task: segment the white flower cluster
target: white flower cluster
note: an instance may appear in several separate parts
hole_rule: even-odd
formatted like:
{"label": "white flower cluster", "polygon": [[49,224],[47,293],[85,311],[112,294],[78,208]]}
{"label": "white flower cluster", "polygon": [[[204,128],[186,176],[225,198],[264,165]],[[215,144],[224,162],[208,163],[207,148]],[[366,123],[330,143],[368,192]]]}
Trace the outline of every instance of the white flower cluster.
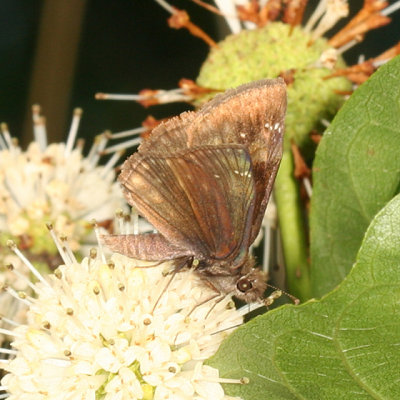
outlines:
{"label": "white flower cluster", "polygon": [[114,182],[115,175],[113,170],[94,164],[91,159],[83,157],[80,148],[76,148],[67,153],[65,143],[51,144],[42,149],[36,141],[31,143],[25,152],[16,146],[0,150],[0,231],[13,237],[23,237],[25,247],[32,249],[33,253],[38,254],[47,249],[49,241],[45,222],[51,222],[57,232],[67,235],[73,249],[77,250],[82,242],[82,238],[91,230],[86,225],[94,218],[99,221],[113,218],[115,210],[124,204],[118,184]]}
{"label": "white flower cluster", "polygon": [[15,329],[13,346],[17,356],[4,367],[9,373],[2,379],[2,386],[10,393],[9,400],[62,400],[71,399],[104,400],[165,399],[183,400],[187,399],[210,400],[228,399],[220,383],[231,381],[219,378],[218,370],[205,365],[203,361],[215,353],[221,342],[234,328],[242,323],[244,312],[235,309],[229,296],[219,301],[211,300],[217,294],[190,270],[165,276],[166,269],[171,269],[170,263],[149,267],[137,267],[143,263],[114,253],[108,264],[93,255],[79,263],[73,260],[58,268],[55,273],[35,285],[36,298],[27,298],[23,301],[29,302],[28,323]]}
{"label": "white flower cluster", "polygon": [[[102,148],[107,143],[107,135],[99,135],[86,158],[83,154],[83,141],[75,141],[82,111],[76,108],[66,143],[55,143],[48,145],[44,118],[39,115],[40,107],[34,106],[33,111],[35,140],[24,151],[18,145],[5,124],[1,124],[0,144],[0,284],[2,288],[11,286],[16,290],[28,290],[27,272],[20,259],[10,252],[6,246],[7,240],[13,239],[22,250],[26,250],[36,267],[47,273],[51,267],[60,264],[57,248],[47,232],[46,223],[50,223],[58,234],[68,237],[71,249],[85,251],[85,247],[92,247],[96,240],[91,224],[93,218],[100,222],[113,220],[116,209],[126,206],[119,186],[115,181],[115,174],[113,167],[121,154],[113,155],[105,166],[98,165]],[[0,296],[0,314],[2,318],[1,327],[6,328],[10,326],[5,320],[10,319],[20,322],[24,320],[24,312],[14,299],[2,292]],[[5,339],[0,334],[0,343]],[[10,272],[11,265],[14,272]]]}

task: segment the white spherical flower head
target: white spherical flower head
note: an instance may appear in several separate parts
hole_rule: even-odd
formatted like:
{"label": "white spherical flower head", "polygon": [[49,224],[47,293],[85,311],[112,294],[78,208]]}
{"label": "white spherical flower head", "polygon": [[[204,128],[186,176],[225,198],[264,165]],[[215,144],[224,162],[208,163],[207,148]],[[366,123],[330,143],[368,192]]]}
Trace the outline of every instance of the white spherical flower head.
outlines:
{"label": "white spherical flower head", "polygon": [[20,246],[45,260],[47,256],[56,254],[56,248],[48,238],[46,223],[52,223],[58,233],[68,236],[72,249],[77,251],[84,242],[93,242],[93,238],[88,240],[91,231],[89,224],[92,219],[100,221],[113,219],[116,208],[122,207],[125,203],[118,185],[115,181],[115,174],[113,170],[95,164],[91,158],[84,157],[80,148],[75,148],[67,152],[66,143],[57,143],[51,144],[42,149],[37,142],[32,142],[26,151],[18,147],[0,149],[0,190],[2,194],[0,201],[0,225],[2,242],[10,238],[16,238]]}
{"label": "white spherical flower head", "polygon": [[[108,131],[96,137],[87,155],[84,154],[84,141],[77,138],[82,112],[79,108],[75,109],[66,142],[48,144],[48,140],[45,119],[41,114],[40,106],[34,105],[32,109],[34,139],[26,149],[22,149],[11,135],[6,124],[0,124],[0,249],[3,250],[8,239],[14,240],[18,247],[28,252],[32,261],[41,268],[52,267],[59,264],[56,246],[48,238],[46,223],[52,224],[57,235],[67,237],[72,251],[84,249],[87,245],[94,246],[95,240],[90,224],[93,218],[105,227],[109,226],[117,209],[126,208],[126,204],[119,186],[115,181],[115,166],[121,157],[123,148],[106,147],[113,135]],[[2,265],[8,264],[5,259],[6,251],[2,251],[0,261]],[[106,153],[108,158],[104,165],[98,164]]]}
{"label": "white spherical flower head", "polygon": [[13,333],[15,338],[12,346],[16,351],[16,355],[5,368],[9,373],[2,379],[2,384],[10,394],[9,400],[24,399],[106,399],[130,400],[137,399],[197,399],[212,400],[228,399],[220,383],[230,381],[219,378],[218,370],[205,365],[203,361],[215,353],[221,342],[234,328],[242,323],[243,312],[236,310],[229,296],[221,298],[190,270],[167,275],[174,267],[169,263],[143,268],[143,263],[114,253],[108,264],[96,257],[85,258],[80,264],[74,261],[58,268],[55,273],[35,285],[36,298],[24,299],[29,305],[27,324],[17,327]]}
{"label": "white spherical flower head", "polygon": [[[107,134],[98,135],[87,157],[83,153],[83,141],[76,138],[82,112],[79,108],[75,110],[69,133],[65,143],[48,144],[44,118],[40,114],[40,107],[33,107],[34,139],[26,149],[22,149],[11,135],[5,123],[0,125],[0,281],[2,287],[10,286],[17,290],[29,290],[29,281],[23,280],[29,276],[18,258],[8,251],[6,244],[9,239],[15,241],[17,245],[43,273],[60,264],[57,248],[49,236],[45,223],[50,223],[59,236],[68,237],[70,248],[84,252],[87,246],[92,247],[96,240],[90,225],[94,218],[106,228],[114,218],[115,210],[126,207],[119,185],[115,181],[114,166],[121,156],[121,152],[115,152],[104,165],[99,165],[99,160],[109,138]],[[23,314],[19,314],[19,308],[12,298],[0,292],[0,313],[2,317],[1,328],[7,328],[6,319],[23,321]],[[10,274],[10,268],[16,273]],[[4,337],[0,334],[0,343]]]}

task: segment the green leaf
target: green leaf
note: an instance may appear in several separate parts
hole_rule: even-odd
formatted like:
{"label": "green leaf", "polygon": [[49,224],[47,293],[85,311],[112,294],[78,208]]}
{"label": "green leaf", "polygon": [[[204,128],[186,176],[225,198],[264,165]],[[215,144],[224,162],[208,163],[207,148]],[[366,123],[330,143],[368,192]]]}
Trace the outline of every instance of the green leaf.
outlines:
{"label": "green leaf", "polygon": [[311,241],[311,275],[313,296],[319,297],[332,289],[344,279],[353,264],[364,234],[372,218],[383,206],[399,192],[400,170],[400,56],[382,67],[364,84],[354,93],[339,112],[331,125],[326,131],[318,148],[313,168],[313,192],[310,217]]}
{"label": "green leaf", "polygon": [[230,395],[239,396],[246,400],[277,399],[337,400],[400,399],[400,195],[398,195],[374,218],[363,241],[355,266],[340,286],[321,300],[312,300],[300,306],[283,306],[254,319],[237,330],[225,341],[209,363],[220,370],[220,375],[227,378],[250,378],[250,383],[244,385],[234,384],[225,385],[226,392]]}

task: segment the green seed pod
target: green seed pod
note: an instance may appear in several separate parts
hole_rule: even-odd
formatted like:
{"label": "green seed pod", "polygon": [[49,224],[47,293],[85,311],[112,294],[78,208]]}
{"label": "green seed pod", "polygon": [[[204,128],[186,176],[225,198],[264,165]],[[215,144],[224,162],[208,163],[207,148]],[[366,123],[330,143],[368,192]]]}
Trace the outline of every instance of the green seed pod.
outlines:
{"label": "green seed pod", "polygon": [[[293,27],[280,22],[273,22],[262,28],[254,30],[244,30],[239,34],[229,36],[212,49],[201,68],[197,83],[201,86],[223,91],[247,82],[264,78],[274,78],[286,72],[292,77],[288,83],[288,103],[285,140],[287,147],[291,138],[304,149],[310,144],[309,135],[312,130],[318,127],[322,119],[331,119],[344,101],[343,95],[337,93],[351,90],[351,83],[345,78],[340,77],[323,79],[332,73],[330,69],[322,67],[319,61],[322,53],[330,48],[326,40],[322,38],[312,43],[310,35],[304,31],[302,27]],[[340,57],[336,64],[340,69],[346,65]],[[199,102],[207,101],[209,97],[204,96]]]}

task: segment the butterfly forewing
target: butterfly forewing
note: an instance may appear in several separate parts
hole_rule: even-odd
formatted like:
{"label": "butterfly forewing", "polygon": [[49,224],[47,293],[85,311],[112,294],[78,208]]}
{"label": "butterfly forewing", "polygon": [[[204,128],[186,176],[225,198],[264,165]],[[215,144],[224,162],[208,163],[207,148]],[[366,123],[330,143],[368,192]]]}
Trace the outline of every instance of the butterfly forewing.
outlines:
{"label": "butterfly forewing", "polygon": [[284,82],[279,79],[254,82],[229,91],[222,95],[216,97],[198,112],[198,116],[188,126],[189,145],[196,145],[201,141],[206,140],[215,144],[222,143],[240,143],[247,147],[252,161],[256,192],[255,209],[253,214],[252,229],[250,244],[254,241],[259,231],[282,155],[284,120],[286,109],[286,91]]}
{"label": "butterfly forewing", "polygon": [[253,242],[258,234],[282,155],[282,145],[286,104],[286,92],[285,85],[282,79],[263,80],[247,84],[218,95],[197,112],[187,112],[160,125],[154,129],[150,137],[139,148],[140,153],[150,153],[156,155],[178,152],[184,149],[207,145],[217,146],[232,143],[245,145],[249,152],[253,166],[253,172],[256,188],[256,195],[251,232],[250,242]]}
{"label": "butterfly forewing", "polygon": [[160,124],[153,129],[150,136],[144,140],[138,148],[138,152],[143,154],[147,153],[165,155],[166,152],[178,152],[187,149],[188,147],[187,129],[190,124],[196,117],[196,112],[185,112],[178,116],[172,118],[167,121]]}
{"label": "butterfly forewing", "polygon": [[244,246],[247,250],[255,197],[255,190],[250,157],[245,147],[241,145],[222,145],[220,146],[206,146],[189,149],[173,156],[165,157],[135,154],[125,164],[119,179],[123,186],[128,200],[164,236],[175,246],[188,249],[201,259],[222,259],[236,256]]}

